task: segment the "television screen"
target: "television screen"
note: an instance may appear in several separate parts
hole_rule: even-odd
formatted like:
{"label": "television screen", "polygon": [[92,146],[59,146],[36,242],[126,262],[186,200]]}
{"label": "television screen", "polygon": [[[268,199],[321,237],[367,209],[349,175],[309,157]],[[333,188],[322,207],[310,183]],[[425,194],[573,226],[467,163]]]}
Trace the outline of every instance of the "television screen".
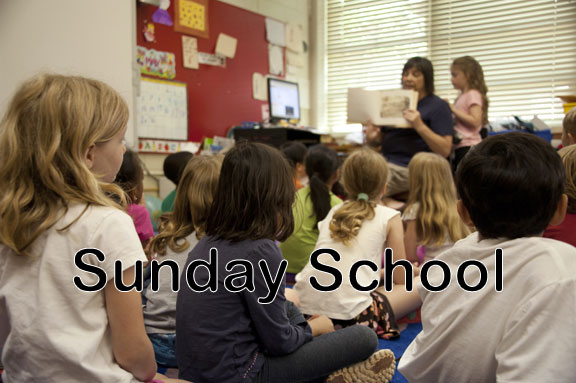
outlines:
{"label": "television screen", "polygon": [[268,78],[268,95],[270,110],[270,116],[272,120],[285,119],[289,120],[291,119],[300,120],[299,95],[298,84],[296,83],[286,81],[272,78]]}

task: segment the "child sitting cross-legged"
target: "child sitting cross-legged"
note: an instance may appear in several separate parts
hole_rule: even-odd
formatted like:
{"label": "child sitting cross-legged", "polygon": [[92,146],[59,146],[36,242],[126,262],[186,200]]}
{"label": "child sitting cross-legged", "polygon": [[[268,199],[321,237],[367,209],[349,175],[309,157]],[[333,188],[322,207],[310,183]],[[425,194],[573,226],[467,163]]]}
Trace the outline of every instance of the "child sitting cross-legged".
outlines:
{"label": "child sitting cross-legged", "polygon": [[[181,272],[185,265],[188,254],[205,234],[205,228],[209,210],[217,187],[221,163],[221,156],[198,156],[192,158],[182,172],[177,189],[173,212],[163,214],[159,234],[150,242],[150,250],[160,263],[167,260],[175,261]],[[158,273],[159,286],[157,291],[152,290],[152,283],[145,290],[146,303],[143,309],[146,330],[154,348],[157,363],[165,367],[177,367],[175,352],[176,330],[176,304],[177,292],[173,291],[171,287],[172,279],[171,270],[163,266]]]}
{"label": "child sitting cross-legged", "polygon": [[[296,277],[294,289],[299,294],[302,312],[306,314],[324,314],[333,320],[336,328],[343,328],[356,324],[362,324],[374,330],[381,338],[389,338],[399,336],[399,330],[394,317],[402,317],[420,306],[420,300],[415,289],[408,293],[402,285],[397,286],[392,293],[386,293],[383,289],[377,290],[378,282],[371,291],[362,291],[353,285],[349,277],[356,262],[363,260],[371,260],[377,269],[371,270],[367,267],[360,267],[356,273],[360,286],[367,286],[380,280],[380,267],[382,263],[382,255],[386,247],[392,248],[395,260],[405,258],[402,223],[399,212],[388,207],[378,204],[385,192],[388,168],[385,158],[371,149],[364,149],[353,152],[345,161],[342,170],[342,183],[350,200],[335,206],[319,224],[319,235],[316,249],[331,249],[337,251],[341,259],[336,259],[328,253],[319,255],[318,261],[322,264],[339,270],[343,278],[341,286],[330,292],[317,290],[310,282],[310,278],[315,278],[321,286],[330,286],[335,279],[331,274],[321,271],[310,261]],[[405,272],[397,269],[394,273],[394,283],[405,284]]]}
{"label": "child sitting cross-legged", "polygon": [[[457,168],[456,183],[461,200],[457,203],[459,212],[465,222],[476,227],[478,231],[459,241],[450,249],[435,258],[447,264],[453,279],[443,291],[432,292],[420,286],[419,291],[423,301],[421,314],[423,329],[401,357],[399,370],[411,383],[428,382],[576,382],[576,374],[572,361],[576,353],[576,335],[574,328],[576,309],[576,248],[563,242],[541,237],[547,226],[561,221],[566,213],[567,197],[563,194],[565,178],[562,161],[550,144],[534,135],[522,133],[508,133],[487,138],[470,150]],[[439,286],[448,274],[441,267],[431,267],[426,274],[431,286]],[[462,279],[477,291],[464,291]],[[502,288],[497,292],[501,280]]]}

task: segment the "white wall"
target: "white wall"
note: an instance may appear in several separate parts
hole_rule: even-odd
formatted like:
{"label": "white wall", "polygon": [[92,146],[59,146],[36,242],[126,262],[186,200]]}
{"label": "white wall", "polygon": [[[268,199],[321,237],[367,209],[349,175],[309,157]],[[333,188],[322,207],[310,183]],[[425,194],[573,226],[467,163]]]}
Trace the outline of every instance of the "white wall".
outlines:
{"label": "white wall", "polygon": [[0,0],[0,114],[4,113],[6,107],[14,92],[21,82],[38,73],[46,71],[55,73],[81,75],[97,79],[108,83],[122,95],[129,105],[131,118],[128,128],[127,139],[130,143],[135,142],[135,136],[133,119],[134,101],[133,76],[139,76],[133,70],[135,39],[135,0]]}

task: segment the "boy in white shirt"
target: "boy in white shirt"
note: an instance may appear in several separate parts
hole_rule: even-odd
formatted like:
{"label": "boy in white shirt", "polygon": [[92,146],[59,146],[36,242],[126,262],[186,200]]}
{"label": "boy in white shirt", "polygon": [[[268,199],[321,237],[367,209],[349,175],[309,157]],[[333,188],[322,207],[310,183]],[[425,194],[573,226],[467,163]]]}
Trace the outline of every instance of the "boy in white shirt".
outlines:
{"label": "boy in white shirt", "polygon": [[[448,288],[439,292],[431,292],[419,285],[419,292],[423,301],[422,314],[423,330],[408,348],[400,361],[399,371],[411,382],[576,382],[576,370],[573,364],[576,350],[576,248],[561,242],[540,237],[547,225],[560,223],[565,215],[567,200],[564,190],[564,169],[560,158],[549,144],[535,136],[523,133],[509,133],[488,138],[473,148],[462,161],[457,171],[456,180],[459,195],[458,210],[463,220],[478,230],[436,258],[448,264],[452,278]],[[431,267],[427,276],[431,286],[440,286],[445,277],[445,271],[438,267]],[[459,267],[468,286],[482,285],[482,279],[487,279],[483,288],[473,292],[464,290],[456,282]],[[464,268],[462,262],[474,260],[482,263]],[[502,265],[497,262],[497,249],[501,249]],[[500,281],[504,282],[501,291],[496,291]]]}

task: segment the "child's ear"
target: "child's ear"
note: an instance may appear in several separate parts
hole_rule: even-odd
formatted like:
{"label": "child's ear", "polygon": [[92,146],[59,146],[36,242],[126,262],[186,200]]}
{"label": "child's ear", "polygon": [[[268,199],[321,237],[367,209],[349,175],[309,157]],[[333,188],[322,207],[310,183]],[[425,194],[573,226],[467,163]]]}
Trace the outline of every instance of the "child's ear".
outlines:
{"label": "child's ear", "polygon": [[554,226],[558,225],[562,223],[565,217],[567,208],[568,198],[566,194],[562,194],[562,196],[558,204],[555,212],[549,224]]}
{"label": "child's ear", "polygon": [[95,144],[91,144],[93,145],[90,145],[85,154],[85,158],[84,159],[88,169],[92,169],[92,168],[94,164],[94,152]]}
{"label": "child's ear", "polygon": [[459,215],[466,226],[473,227],[474,225],[470,217],[470,215],[467,209],[464,205],[462,201],[463,200],[458,200],[457,203],[457,210],[459,214]]}

